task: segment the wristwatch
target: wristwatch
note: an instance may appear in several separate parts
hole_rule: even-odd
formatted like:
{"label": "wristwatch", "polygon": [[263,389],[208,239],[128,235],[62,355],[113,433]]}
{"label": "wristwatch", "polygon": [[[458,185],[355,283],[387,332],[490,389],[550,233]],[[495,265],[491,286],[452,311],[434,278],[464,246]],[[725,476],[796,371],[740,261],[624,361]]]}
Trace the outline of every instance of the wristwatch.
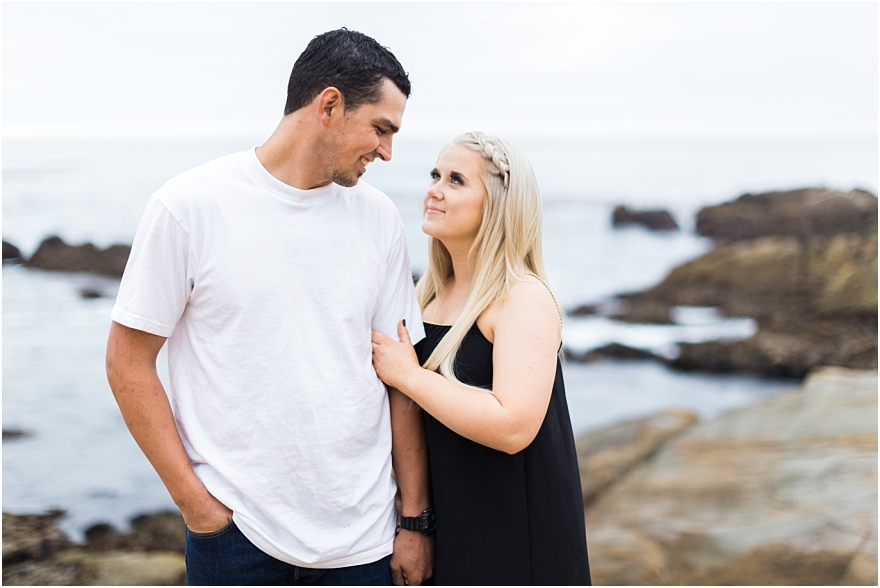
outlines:
{"label": "wristwatch", "polygon": [[424,510],[418,517],[410,517],[400,516],[400,528],[406,530],[420,532],[427,536],[433,535],[436,527],[436,518],[431,507]]}

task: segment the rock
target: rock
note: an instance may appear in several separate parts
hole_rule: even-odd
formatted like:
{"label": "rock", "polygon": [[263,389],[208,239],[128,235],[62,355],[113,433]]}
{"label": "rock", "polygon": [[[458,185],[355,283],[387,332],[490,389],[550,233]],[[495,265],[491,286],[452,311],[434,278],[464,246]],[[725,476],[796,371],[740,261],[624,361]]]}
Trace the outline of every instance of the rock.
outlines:
{"label": "rock", "polygon": [[576,307],[566,312],[567,316],[590,316],[594,315],[598,313],[598,305],[588,304],[584,304]]}
{"label": "rock", "polygon": [[184,554],[186,527],[180,512],[163,511],[158,513],[136,516],[131,522],[133,530],[130,534],[127,545],[132,548],[148,551],[172,551]]}
{"label": "rock", "polygon": [[612,316],[621,313],[622,303],[619,299],[612,299],[593,304],[585,304],[566,311],[566,315],[575,317],[599,315],[600,316]]}
{"label": "rock", "polygon": [[735,201],[705,208],[699,211],[696,221],[697,234],[717,239],[730,240],[754,239],[769,236],[787,236],[807,239],[850,233],[866,235],[877,233],[878,200],[876,196],[861,190],[842,192],[819,188],[757,194],[744,194]]}
{"label": "rock", "polygon": [[567,360],[578,362],[588,362],[600,361],[609,358],[628,360],[660,359],[652,353],[641,349],[630,347],[616,343],[612,343],[601,347],[593,349],[585,353],[577,353],[564,348],[564,353]]}
{"label": "rock", "polygon": [[717,306],[723,315],[752,317],[759,323],[759,332],[751,338],[738,342],[680,343],[681,356],[672,363],[678,368],[717,371],[744,371],[762,374],[802,377],[812,368],[823,365],[834,365],[859,369],[877,369],[877,233],[869,235],[844,234],[805,242],[791,237],[773,237],[722,244],[706,254],[672,270],[662,283],[644,292],[624,295],[620,320],[647,322],[661,320],[676,305],[699,306]]}
{"label": "rock", "polygon": [[52,236],[42,242],[33,256],[26,264],[29,267],[51,270],[71,272],[87,272],[116,277],[121,277],[125,268],[131,248],[126,245],[114,245],[102,250],[90,243],[78,246],[69,246],[57,236]]}
{"label": "rock", "polygon": [[664,301],[659,301],[648,298],[635,298],[630,300],[626,300],[621,304],[619,312],[608,317],[623,322],[642,324],[673,324],[671,317],[671,306]]}
{"label": "rock", "polygon": [[576,447],[581,475],[581,481],[585,504],[588,505],[599,495],[636,465],[653,455],[665,442],[697,422],[697,416],[686,411],[670,410],[656,415],[624,422],[582,435],[576,439]]}
{"label": "rock", "polygon": [[88,287],[80,288],[79,292],[80,296],[85,299],[94,299],[103,297],[104,295],[101,291]]}
{"label": "rock", "polygon": [[124,534],[108,523],[99,523],[86,530],[85,534],[87,547],[94,551],[122,550],[135,551],[170,551],[183,554],[185,546],[185,524],[179,512],[164,511],[136,516],[131,520],[132,532]]}
{"label": "rock", "polygon": [[108,551],[116,548],[120,545],[122,536],[119,531],[112,525],[108,523],[98,523],[88,528],[84,533],[86,545],[90,550],[99,551]]}
{"label": "rock", "polygon": [[16,515],[8,513],[2,513],[2,557],[4,570],[8,565],[27,560],[45,559],[72,545],[66,535],[54,524],[58,518],[64,515],[64,511],[52,511],[46,514],[38,515]]}
{"label": "rock", "polygon": [[17,247],[3,240],[2,243],[2,259],[3,263],[20,263],[22,259],[20,251]]}
{"label": "rock", "polygon": [[586,517],[594,584],[665,585],[776,584],[877,585],[877,372],[825,368],[813,371],[801,388],[756,406],[729,411],[712,420],[696,424],[662,446],[653,457],[637,463],[588,506]]}
{"label": "rock", "polygon": [[636,211],[623,206],[616,206],[613,211],[612,218],[612,222],[613,226],[618,227],[627,226],[633,224],[641,225],[651,230],[678,230],[679,228],[671,214],[664,210],[650,210]]}
{"label": "rock", "polygon": [[793,304],[809,312],[829,316],[860,314],[877,314],[877,236],[842,235],[828,239],[815,240],[805,245],[793,238],[768,238],[722,245],[702,256],[673,269],[659,285],[638,294],[624,295],[625,306],[649,303],[670,308],[675,305],[702,306],[718,306],[726,316],[749,316],[759,320],[778,314],[789,314]]}
{"label": "rock", "polygon": [[877,369],[877,320],[816,320],[801,324],[783,325],[784,330],[772,329],[762,329],[755,335],[745,340],[730,342],[678,343],[679,355],[668,363],[673,367],[687,371],[696,370],[718,372],[748,372],[772,377],[803,378],[814,367],[822,365],[843,366],[856,369]]}
{"label": "rock", "polygon": [[12,429],[2,430],[2,440],[11,440],[20,439],[30,435],[26,432],[21,430]]}
{"label": "rock", "polygon": [[81,585],[80,568],[77,562],[67,561],[43,560],[45,561],[27,561],[14,565],[8,566],[4,564],[2,574],[2,581],[4,585],[34,586],[64,586]]}
{"label": "rock", "polygon": [[3,514],[3,583],[10,585],[185,585],[185,567],[184,556],[185,529],[181,515],[175,512],[162,512],[135,517],[132,521],[132,533],[123,534],[108,523],[99,523],[86,530],[86,546],[72,544],[54,522],[62,514],[58,512],[47,515],[17,515]]}
{"label": "rock", "polygon": [[101,553],[91,553],[75,548],[60,553],[55,559],[39,562],[27,562],[3,569],[3,584],[8,585],[75,585],[120,586],[133,585],[158,586],[186,585],[186,570],[184,558],[181,554],[164,552],[160,553],[146,553],[114,551]]}
{"label": "rock", "polygon": [[186,585],[186,566],[183,554],[167,552],[156,552],[146,553],[117,551],[102,553],[89,553],[78,551],[72,551],[64,554],[59,560],[58,565],[72,564],[78,567],[78,585],[111,586],[163,586]]}

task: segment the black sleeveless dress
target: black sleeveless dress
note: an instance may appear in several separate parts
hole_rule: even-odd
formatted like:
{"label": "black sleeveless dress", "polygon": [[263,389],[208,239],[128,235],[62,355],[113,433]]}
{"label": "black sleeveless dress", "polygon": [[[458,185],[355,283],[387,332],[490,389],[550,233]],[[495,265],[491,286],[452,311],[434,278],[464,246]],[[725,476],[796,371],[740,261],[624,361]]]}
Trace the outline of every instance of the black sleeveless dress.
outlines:
{"label": "black sleeveless dress", "polygon": [[[425,420],[429,455],[432,505],[436,515],[436,564],[435,581],[437,585],[589,585],[590,581],[581,487],[573,435],[565,394],[561,366],[557,360],[557,370],[547,414],[536,438],[525,450],[513,455],[489,448],[460,436],[426,413]],[[463,383],[491,389],[493,372],[492,356],[493,346],[474,324],[462,342],[455,364],[456,375]],[[415,346],[420,362],[424,362],[450,327],[425,323],[426,337]]]}

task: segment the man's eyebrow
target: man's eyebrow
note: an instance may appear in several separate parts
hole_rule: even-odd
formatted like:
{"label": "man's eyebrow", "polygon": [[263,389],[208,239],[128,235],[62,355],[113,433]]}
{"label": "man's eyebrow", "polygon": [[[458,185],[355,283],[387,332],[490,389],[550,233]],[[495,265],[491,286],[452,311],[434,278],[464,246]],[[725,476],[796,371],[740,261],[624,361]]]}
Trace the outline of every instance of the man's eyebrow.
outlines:
{"label": "man's eyebrow", "polygon": [[394,124],[387,118],[383,118],[376,121],[376,125],[377,124],[387,127],[391,132],[395,134],[399,132],[399,127]]}

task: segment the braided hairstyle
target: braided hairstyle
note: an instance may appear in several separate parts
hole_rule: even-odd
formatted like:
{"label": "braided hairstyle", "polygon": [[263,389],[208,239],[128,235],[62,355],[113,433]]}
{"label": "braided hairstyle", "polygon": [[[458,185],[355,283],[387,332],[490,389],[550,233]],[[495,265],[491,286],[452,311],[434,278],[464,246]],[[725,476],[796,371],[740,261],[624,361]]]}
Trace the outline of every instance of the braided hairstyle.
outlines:
{"label": "braided hairstyle", "polygon": [[[510,141],[474,131],[456,137],[451,144],[465,147],[481,155],[483,160],[482,179],[488,195],[484,200],[480,226],[469,254],[474,262],[473,282],[468,300],[459,318],[437,346],[423,367],[439,371],[453,382],[460,383],[454,374],[453,362],[462,340],[475,321],[489,305],[505,298],[514,284],[531,274],[546,284],[541,248],[542,226],[541,202],[537,182],[529,161],[519,148]],[[442,294],[454,276],[451,256],[440,240],[429,238],[429,257],[427,269],[415,288],[423,311],[433,299]]]}

